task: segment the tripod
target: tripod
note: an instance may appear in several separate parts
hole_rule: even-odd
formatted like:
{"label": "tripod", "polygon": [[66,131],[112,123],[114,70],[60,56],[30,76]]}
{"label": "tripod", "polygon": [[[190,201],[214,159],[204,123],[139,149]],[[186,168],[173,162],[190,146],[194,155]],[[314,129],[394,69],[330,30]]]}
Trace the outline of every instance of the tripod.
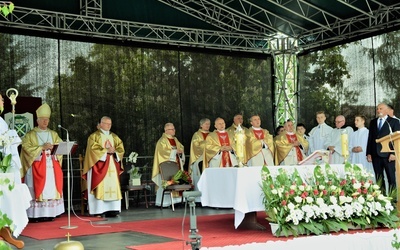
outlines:
{"label": "tripod", "polygon": [[197,191],[187,191],[183,192],[183,197],[185,197],[187,202],[189,203],[190,211],[190,230],[189,241],[186,242],[186,245],[190,244],[192,246],[192,250],[199,250],[201,246],[201,240],[202,236],[196,233],[198,232],[197,227],[197,222],[196,218],[195,209],[196,206],[195,201],[196,197],[197,197],[201,196],[201,192]]}

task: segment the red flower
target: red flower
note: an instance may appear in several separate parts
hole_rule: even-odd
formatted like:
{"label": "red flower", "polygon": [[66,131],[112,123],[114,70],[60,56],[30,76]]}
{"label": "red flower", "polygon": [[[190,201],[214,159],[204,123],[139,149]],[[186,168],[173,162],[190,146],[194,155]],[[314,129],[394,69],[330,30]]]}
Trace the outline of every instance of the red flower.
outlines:
{"label": "red flower", "polygon": [[282,200],[281,204],[282,206],[286,206],[287,205],[287,201],[286,200]]}
{"label": "red flower", "polygon": [[316,188],[314,191],[313,189],[313,194],[316,195],[320,194],[319,193],[319,192]]}
{"label": "red flower", "polygon": [[289,194],[292,195],[296,192],[292,189],[290,189]]}
{"label": "red flower", "polygon": [[327,195],[327,190],[324,189],[322,192],[324,196]]}
{"label": "red flower", "polygon": [[345,194],[344,190],[341,190],[339,195],[342,196],[346,195]]}

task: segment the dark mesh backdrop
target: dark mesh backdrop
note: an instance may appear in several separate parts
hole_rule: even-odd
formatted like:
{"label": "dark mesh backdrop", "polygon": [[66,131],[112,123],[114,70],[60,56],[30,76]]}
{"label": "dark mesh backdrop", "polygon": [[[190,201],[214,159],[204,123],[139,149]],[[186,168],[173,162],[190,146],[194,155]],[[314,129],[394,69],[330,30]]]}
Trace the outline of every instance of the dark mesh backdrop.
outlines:
{"label": "dark mesh backdrop", "polygon": [[[263,126],[272,133],[274,128],[273,118],[271,57],[260,59],[174,51],[170,51],[85,43],[6,34],[0,34],[0,49],[2,53],[0,81],[0,91],[4,93],[9,88],[17,88],[21,96],[41,98],[51,106],[53,112],[50,127],[56,130],[58,123],[70,130],[70,139],[78,141],[79,145],[72,167],[78,170],[77,153],[84,154],[87,138],[95,129],[100,118],[106,114],[113,119],[112,131],[116,132],[124,141],[127,157],[133,150],[140,154],[138,166],[148,165],[142,180],[151,183],[150,178],[152,159],[156,142],[163,132],[165,122],[173,122],[177,130],[177,137],[185,146],[185,153],[189,156],[189,146],[192,135],[198,128],[200,119],[206,117],[213,121],[218,117],[224,118],[228,128],[232,123],[233,115],[243,113],[245,120],[245,126],[249,126],[248,119],[252,114],[260,114]],[[306,124],[308,131],[315,125],[315,111],[324,110],[328,113],[327,123],[333,125],[334,117],[340,113],[346,116],[348,125],[352,125],[355,114],[364,114],[371,120],[375,114],[375,107],[381,100],[393,104],[398,111],[399,88],[397,80],[399,65],[399,46],[398,31],[299,57],[298,121]],[[65,140],[64,131],[58,131]],[[17,102],[16,111],[21,104]]]}

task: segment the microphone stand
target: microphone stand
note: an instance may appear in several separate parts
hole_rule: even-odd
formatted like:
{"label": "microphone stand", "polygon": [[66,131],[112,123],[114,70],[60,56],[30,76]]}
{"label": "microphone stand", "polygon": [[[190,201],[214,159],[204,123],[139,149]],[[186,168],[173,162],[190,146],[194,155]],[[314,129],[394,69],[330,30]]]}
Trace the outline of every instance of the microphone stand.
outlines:
{"label": "microphone stand", "polygon": [[71,205],[70,192],[70,155],[69,142],[70,144],[69,135],[69,131],[61,126],[60,124],[59,127],[59,128],[64,129],[66,132],[66,137],[67,155],[67,199],[68,207],[67,205],[68,213],[68,224],[69,225],[60,227],[60,228],[65,229],[74,229],[78,227],[79,226],[71,226],[70,221],[70,209]]}

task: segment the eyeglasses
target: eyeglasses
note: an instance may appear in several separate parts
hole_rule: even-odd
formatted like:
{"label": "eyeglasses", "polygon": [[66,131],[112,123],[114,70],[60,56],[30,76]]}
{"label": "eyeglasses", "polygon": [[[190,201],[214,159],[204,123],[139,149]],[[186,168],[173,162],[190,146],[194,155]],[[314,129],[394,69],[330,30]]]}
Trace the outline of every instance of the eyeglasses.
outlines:
{"label": "eyeglasses", "polygon": [[340,123],[345,121],[343,120],[341,121],[335,121],[335,123]]}
{"label": "eyeglasses", "polygon": [[174,129],[165,129],[168,130],[176,130]]}

